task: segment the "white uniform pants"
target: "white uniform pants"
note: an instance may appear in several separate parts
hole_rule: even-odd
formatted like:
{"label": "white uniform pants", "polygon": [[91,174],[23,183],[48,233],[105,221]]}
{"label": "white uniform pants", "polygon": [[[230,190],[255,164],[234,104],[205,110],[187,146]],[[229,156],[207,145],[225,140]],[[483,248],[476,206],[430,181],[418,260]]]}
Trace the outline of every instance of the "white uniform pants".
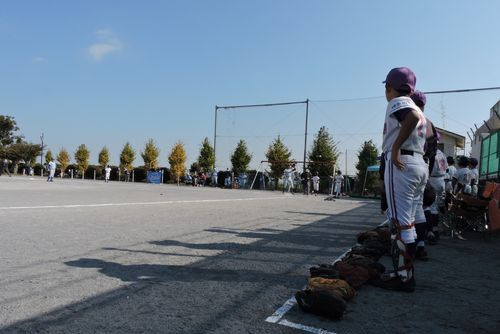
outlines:
{"label": "white uniform pants", "polygon": [[340,196],[341,191],[341,187],[342,183],[335,182],[335,191],[334,189],[336,196]]}
{"label": "white uniform pants", "polygon": [[397,221],[402,228],[401,235],[403,242],[408,243],[415,242],[416,236],[415,228],[410,226],[415,223],[415,219],[417,207],[422,205],[422,198],[428,177],[428,166],[424,161],[422,155],[417,153],[413,155],[401,155],[401,160],[405,165],[404,169],[400,170],[393,165],[391,161],[391,153],[386,153],[386,167],[384,177],[384,181],[388,204],[388,212],[389,218]]}
{"label": "white uniform pants", "polygon": [[431,185],[435,192],[436,196],[435,200],[431,206],[430,205],[430,210],[432,214],[438,214],[439,212],[439,207],[444,204],[443,203],[443,194],[445,190],[445,185],[444,176],[440,176],[442,177],[430,177],[429,180],[430,185]]}

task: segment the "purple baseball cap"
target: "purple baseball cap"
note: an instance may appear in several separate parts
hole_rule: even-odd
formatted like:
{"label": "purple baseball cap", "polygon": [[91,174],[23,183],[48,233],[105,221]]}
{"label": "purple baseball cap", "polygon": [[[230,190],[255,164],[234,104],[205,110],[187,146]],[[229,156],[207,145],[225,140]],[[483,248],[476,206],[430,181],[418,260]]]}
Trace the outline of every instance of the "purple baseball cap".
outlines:
{"label": "purple baseball cap", "polygon": [[426,97],[424,93],[418,90],[415,90],[413,94],[410,97],[419,108],[421,108],[425,106],[426,102]]}
{"label": "purple baseball cap", "polygon": [[415,89],[416,81],[416,77],[412,70],[406,67],[400,67],[394,68],[387,74],[386,80],[382,82],[396,90],[404,89],[406,87],[410,89],[410,92],[413,92]]}

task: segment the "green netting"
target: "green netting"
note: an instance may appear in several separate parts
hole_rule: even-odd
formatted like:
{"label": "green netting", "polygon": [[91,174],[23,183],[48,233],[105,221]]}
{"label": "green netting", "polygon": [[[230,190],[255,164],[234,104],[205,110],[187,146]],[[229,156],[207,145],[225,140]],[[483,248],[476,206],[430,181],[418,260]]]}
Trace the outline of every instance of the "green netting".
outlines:
{"label": "green netting", "polygon": [[480,168],[480,175],[484,175],[487,174],[488,168],[488,163],[489,157],[487,156],[482,158],[481,157]]}
{"label": "green netting", "polygon": [[481,157],[480,176],[486,176],[492,175],[497,176],[500,171],[500,149],[499,132],[497,132],[485,138],[482,142]]}
{"label": "green netting", "polygon": [[490,137],[487,137],[483,139],[482,143],[481,156],[482,158],[485,157],[487,158],[489,155],[489,149]]}
{"label": "green netting", "polygon": [[489,161],[488,168],[488,174],[497,173],[499,170],[499,159],[496,155],[495,157],[491,156]]}
{"label": "green netting", "polygon": [[490,136],[489,150],[489,154],[492,155],[497,153],[498,151],[498,146],[497,141],[498,137],[498,133],[495,133]]}

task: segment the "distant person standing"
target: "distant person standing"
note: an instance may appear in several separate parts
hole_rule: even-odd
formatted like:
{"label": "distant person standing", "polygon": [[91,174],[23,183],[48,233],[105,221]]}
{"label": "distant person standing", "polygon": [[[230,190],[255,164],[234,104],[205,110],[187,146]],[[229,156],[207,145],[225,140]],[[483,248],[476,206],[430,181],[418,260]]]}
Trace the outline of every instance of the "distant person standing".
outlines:
{"label": "distant person standing", "polygon": [[48,177],[47,182],[53,182],[53,179],[55,174],[56,168],[56,164],[54,159],[52,159],[48,164],[48,170],[49,174]]}
{"label": "distant person standing", "polygon": [[216,187],[218,182],[218,169],[216,168],[215,167],[212,173],[211,181],[211,185],[214,187]]}
{"label": "distant person standing", "polygon": [[317,172],[316,172],[314,176],[312,177],[313,191],[316,197],[319,192],[319,185],[320,179]]}
{"label": "distant person standing", "polygon": [[463,155],[458,158],[458,169],[453,177],[456,181],[454,191],[455,194],[462,193],[468,194],[470,195],[472,191],[471,186],[471,180],[472,178],[469,167],[469,159]]}
{"label": "distant person standing", "polygon": [[295,169],[293,165],[289,165],[283,172],[284,185],[283,188],[283,193],[288,192],[294,193],[293,192],[293,178]]}
{"label": "distant person standing", "polygon": [[12,176],[8,168],[9,161],[6,159],[5,158],[2,162],[2,165],[0,169],[0,175],[4,172],[6,172],[9,176],[10,177]]}
{"label": "distant person standing", "polygon": [[108,183],[110,178],[111,169],[109,165],[108,164],[105,168],[105,182]]}
{"label": "distant person standing", "polygon": [[471,192],[472,196],[477,197],[478,193],[478,189],[479,173],[477,166],[478,166],[478,160],[475,158],[470,158],[469,162],[470,164],[471,185]]}
{"label": "distant person standing", "polygon": [[311,174],[309,170],[310,169],[305,169],[305,170],[301,175],[301,180],[303,188],[303,194],[305,195],[309,195],[310,191],[310,184]]}
{"label": "distant person standing", "polygon": [[344,178],[340,170],[337,171],[337,177],[336,175],[334,179],[335,185],[335,197],[338,198],[340,197],[341,193],[341,188],[343,184],[344,180]]}

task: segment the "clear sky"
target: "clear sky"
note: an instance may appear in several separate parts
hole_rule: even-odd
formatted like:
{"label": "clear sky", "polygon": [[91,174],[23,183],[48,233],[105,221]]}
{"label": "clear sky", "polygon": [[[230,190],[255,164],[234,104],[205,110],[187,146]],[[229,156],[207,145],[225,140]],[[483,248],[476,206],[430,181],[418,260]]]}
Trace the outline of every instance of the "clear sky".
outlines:
{"label": "clear sky", "polygon": [[[135,165],[143,165],[140,155],[148,138],[153,138],[161,149],[161,165],[168,166],[167,157],[174,143],[179,139],[186,144],[189,164],[196,159],[203,137],[214,140],[214,105],[255,104],[311,99],[308,143],[312,143],[312,135],[323,125],[329,129],[341,152],[340,161],[344,170],[346,154],[348,172],[353,174],[357,151],[365,140],[372,140],[380,147],[385,106],[383,80],[391,67],[408,66],[417,74],[417,88],[426,91],[500,86],[499,1],[424,0],[416,1],[298,1],[292,0],[106,1],[2,1],[0,11],[0,114],[13,115],[27,140],[39,143],[42,132],[49,148],[56,154],[64,146],[72,155],[80,143],[85,143],[91,152],[91,163],[97,163],[97,154],[105,144],[109,148],[112,162],[116,164],[124,144],[129,141],[138,153]],[[245,139],[254,157],[250,167],[257,168],[267,146],[279,133],[291,148],[296,159],[302,159],[304,124],[304,109],[301,105],[281,108],[256,109],[234,112],[221,111],[217,155],[219,168],[228,167],[228,156],[239,138]],[[426,112],[436,125],[465,136],[468,129],[488,118],[490,109],[500,97],[500,91],[429,96]]]}

